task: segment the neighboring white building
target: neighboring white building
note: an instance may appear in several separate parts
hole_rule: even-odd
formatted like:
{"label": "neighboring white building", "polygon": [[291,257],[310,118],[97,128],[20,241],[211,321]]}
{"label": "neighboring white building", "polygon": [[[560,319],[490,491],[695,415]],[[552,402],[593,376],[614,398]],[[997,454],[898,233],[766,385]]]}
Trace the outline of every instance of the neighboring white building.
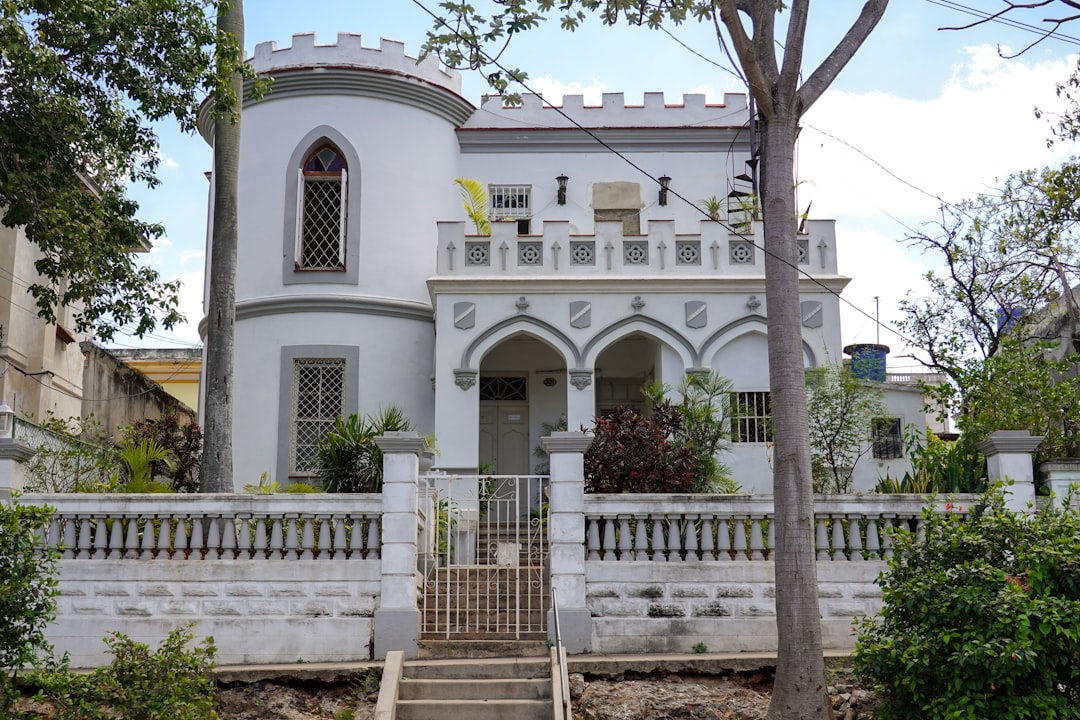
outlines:
{"label": "neighboring white building", "polygon": [[[508,475],[530,473],[543,425],[565,420],[571,429],[590,425],[598,409],[638,399],[640,385],[656,379],[675,385],[689,371],[714,370],[734,380],[742,405],[756,410],[738,422],[735,450],[726,460],[746,490],[771,490],[764,258],[760,223],[745,237],[704,216],[692,203],[749,189],[750,129],[745,95],[727,93],[722,104],[709,105],[701,94],[667,105],[662,93],[646,93],[642,105],[627,104],[621,93],[604,94],[602,107],[586,107],[580,96],[566,96],[557,110],[528,95],[520,108],[504,108],[497,97],[476,108],[460,95],[460,78],[430,58],[419,64],[396,42],[383,40],[377,49],[362,46],[360,35],[341,34],[333,45],[316,45],[313,34],[294,35],[292,48],[258,44],[252,65],[275,80],[264,100],[245,104],[241,157],[233,444],[237,486],[254,481],[265,470],[278,482],[308,476],[314,443],[338,414],[367,413],[395,403],[439,443],[438,468],[473,472],[481,463]],[[842,356],[838,294],[849,280],[838,274],[833,221],[810,220],[799,235],[804,355],[808,367]],[[473,235],[453,180],[458,177],[476,178],[490,189],[492,235]],[[904,409],[901,416],[918,422],[918,412]],[[666,179],[668,192],[649,177]]]}

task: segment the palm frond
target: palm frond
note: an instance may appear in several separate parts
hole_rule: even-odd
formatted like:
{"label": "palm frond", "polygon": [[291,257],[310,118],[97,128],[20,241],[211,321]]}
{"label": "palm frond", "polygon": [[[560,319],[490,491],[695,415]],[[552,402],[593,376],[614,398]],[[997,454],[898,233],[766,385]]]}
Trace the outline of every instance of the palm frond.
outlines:
{"label": "palm frond", "polygon": [[459,177],[453,181],[458,187],[463,201],[463,205],[469,218],[473,223],[477,234],[484,235],[490,235],[489,208],[489,200],[485,186],[477,180],[469,178]]}

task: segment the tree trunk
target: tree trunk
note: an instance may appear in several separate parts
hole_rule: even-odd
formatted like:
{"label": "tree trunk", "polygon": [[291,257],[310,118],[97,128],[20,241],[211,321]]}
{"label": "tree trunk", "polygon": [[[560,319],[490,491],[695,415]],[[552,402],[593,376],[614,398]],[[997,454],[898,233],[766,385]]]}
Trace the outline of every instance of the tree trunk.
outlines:
{"label": "tree trunk", "polygon": [[762,123],[762,186],[768,330],[768,347],[774,447],[773,451],[776,545],[772,553],[775,575],[778,645],[776,677],[767,719],[829,720],[830,715],[825,683],[814,540],[812,479],[800,304],[794,187],[794,144],[798,119],[797,112],[776,112]]}
{"label": "tree trunk", "polygon": [[[230,492],[234,491],[232,452],[232,417],[236,263],[238,232],[238,179],[241,127],[240,120],[243,92],[243,82],[239,72],[234,72],[230,81],[235,105],[231,112],[219,107],[214,134],[214,204],[206,336],[206,389],[204,401],[204,446],[201,468],[201,488],[203,492]],[[218,29],[232,36],[242,53],[244,44],[243,0],[233,0],[218,11]]]}

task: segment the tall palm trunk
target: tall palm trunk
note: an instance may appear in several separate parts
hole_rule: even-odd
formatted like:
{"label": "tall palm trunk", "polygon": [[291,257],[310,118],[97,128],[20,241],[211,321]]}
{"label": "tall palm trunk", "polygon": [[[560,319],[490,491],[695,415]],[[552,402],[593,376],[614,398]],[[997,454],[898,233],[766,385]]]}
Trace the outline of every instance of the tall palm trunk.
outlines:
{"label": "tall palm trunk", "polygon": [[767,718],[828,719],[830,715],[828,700],[824,692],[824,667],[814,546],[812,481],[803,352],[796,231],[796,210],[793,190],[793,149],[798,118],[779,112],[764,122],[762,141],[762,186],[768,330],[768,347],[774,446],[774,514],[776,546],[772,554],[775,570],[778,647],[785,649],[777,656],[777,679]]}
{"label": "tall palm trunk", "polygon": [[[219,106],[214,131],[214,205],[206,336],[206,390],[204,402],[204,447],[201,469],[201,489],[205,492],[233,492],[232,431],[236,262],[238,233],[238,178],[241,130],[240,118],[243,95],[243,82],[239,72],[233,72],[230,83],[234,105],[231,111]],[[243,0],[232,0],[219,8],[217,22],[220,33],[231,35],[242,53],[244,44]]]}

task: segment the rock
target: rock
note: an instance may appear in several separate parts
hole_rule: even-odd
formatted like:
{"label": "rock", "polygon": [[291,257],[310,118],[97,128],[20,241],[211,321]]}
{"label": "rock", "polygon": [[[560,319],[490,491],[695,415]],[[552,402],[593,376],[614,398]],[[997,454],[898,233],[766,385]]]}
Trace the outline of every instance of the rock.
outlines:
{"label": "rock", "polygon": [[585,680],[584,675],[580,673],[570,673],[568,676],[570,695],[572,699],[576,700],[581,698],[588,684]]}

